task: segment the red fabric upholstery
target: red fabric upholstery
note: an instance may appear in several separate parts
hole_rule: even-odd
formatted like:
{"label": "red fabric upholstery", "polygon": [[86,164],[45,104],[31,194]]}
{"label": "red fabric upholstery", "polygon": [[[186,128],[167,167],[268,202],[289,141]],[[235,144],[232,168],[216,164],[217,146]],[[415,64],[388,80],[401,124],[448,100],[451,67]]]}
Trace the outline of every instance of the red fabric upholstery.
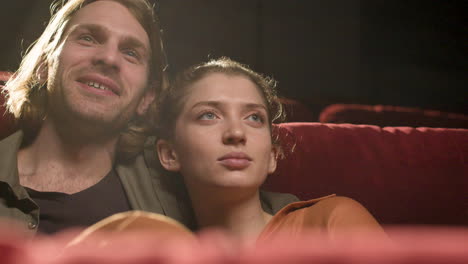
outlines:
{"label": "red fabric upholstery", "polygon": [[377,105],[373,106],[369,105],[347,104],[333,104],[322,110],[319,117],[319,121],[325,123],[341,123],[364,124],[369,124],[381,126],[392,126],[433,127],[456,128],[468,128],[468,116],[461,114],[451,113],[447,113],[439,111],[429,110],[424,110],[416,108]]}
{"label": "red fabric upholstery", "polygon": [[360,202],[383,224],[419,224],[468,225],[468,130],[462,129],[415,128],[403,127],[391,127],[381,128],[376,126],[362,125],[307,123],[285,123],[278,126],[283,148],[287,157],[279,162],[277,171],[267,179],[264,187],[269,190],[293,193],[304,199],[309,199],[335,193],[339,195],[351,197]]}
{"label": "red fabric upholstery", "polygon": [[62,250],[67,241],[67,235],[63,234],[38,239],[28,244],[24,239],[5,235],[0,231],[0,257],[2,264],[65,264],[86,263],[115,264],[133,263],[178,264],[202,264],[206,263],[215,264],[276,264],[293,263],[297,264],[322,263],[348,264],[357,263],[403,264],[447,264],[468,264],[468,229],[457,229],[430,229],[424,230],[414,229],[389,231],[392,242],[374,239],[371,234],[363,234],[358,238],[349,239],[344,236],[332,242],[316,234],[306,234],[298,239],[292,241],[287,237],[281,237],[276,240],[261,243],[255,246],[248,246],[240,247],[235,241],[220,233],[212,231],[200,234],[198,242],[160,237],[156,234],[140,233],[131,233],[107,236],[108,244],[90,243],[79,244]]}

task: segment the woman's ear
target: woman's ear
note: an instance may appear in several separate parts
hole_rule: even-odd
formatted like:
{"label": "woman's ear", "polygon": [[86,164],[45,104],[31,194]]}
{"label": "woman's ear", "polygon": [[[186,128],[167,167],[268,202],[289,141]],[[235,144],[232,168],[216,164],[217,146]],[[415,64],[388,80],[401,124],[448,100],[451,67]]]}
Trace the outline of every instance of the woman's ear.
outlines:
{"label": "woman's ear", "polygon": [[280,150],[278,146],[274,145],[273,145],[271,149],[269,164],[268,170],[268,174],[275,172],[277,165],[277,159]]}
{"label": "woman's ear", "polygon": [[178,172],[180,169],[180,164],[178,160],[177,155],[171,143],[166,140],[160,139],[159,139],[156,144],[156,148],[158,156],[158,157],[162,166],[167,170],[173,172]]}

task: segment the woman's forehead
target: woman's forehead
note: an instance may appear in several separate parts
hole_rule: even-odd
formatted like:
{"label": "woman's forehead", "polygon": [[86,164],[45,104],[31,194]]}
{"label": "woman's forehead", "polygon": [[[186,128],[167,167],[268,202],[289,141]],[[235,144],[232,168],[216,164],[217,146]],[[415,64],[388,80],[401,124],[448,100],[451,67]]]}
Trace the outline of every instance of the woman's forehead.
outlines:
{"label": "woman's forehead", "polygon": [[190,85],[187,90],[187,96],[184,100],[187,102],[205,100],[211,101],[240,102],[244,102],[260,104],[265,104],[265,99],[256,84],[246,76],[237,74],[236,75],[221,73],[211,73]]}

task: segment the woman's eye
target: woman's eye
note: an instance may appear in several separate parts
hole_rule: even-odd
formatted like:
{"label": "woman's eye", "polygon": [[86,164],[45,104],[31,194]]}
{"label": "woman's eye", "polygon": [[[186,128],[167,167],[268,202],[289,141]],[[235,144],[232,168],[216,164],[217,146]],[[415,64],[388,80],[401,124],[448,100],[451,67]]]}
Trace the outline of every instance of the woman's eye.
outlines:
{"label": "woman's eye", "polygon": [[249,115],[247,119],[252,121],[262,123],[264,122],[264,118],[261,115],[257,114],[251,114],[253,115]]}
{"label": "woman's eye", "polygon": [[202,114],[199,117],[200,120],[211,120],[216,119],[216,115],[214,113],[210,112],[206,112]]}

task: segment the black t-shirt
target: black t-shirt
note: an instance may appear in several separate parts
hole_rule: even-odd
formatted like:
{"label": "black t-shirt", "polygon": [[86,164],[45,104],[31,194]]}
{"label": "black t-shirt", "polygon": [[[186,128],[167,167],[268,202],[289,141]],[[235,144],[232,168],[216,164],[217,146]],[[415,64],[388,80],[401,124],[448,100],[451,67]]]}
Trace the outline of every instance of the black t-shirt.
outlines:
{"label": "black t-shirt", "polygon": [[57,192],[40,192],[26,187],[26,189],[31,197],[38,205],[40,209],[39,232],[50,234],[71,227],[87,227],[113,214],[131,210],[131,207],[126,196],[125,191],[119,178],[115,170],[111,170],[101,181],[87,189],[73,194],[69,194]]}

